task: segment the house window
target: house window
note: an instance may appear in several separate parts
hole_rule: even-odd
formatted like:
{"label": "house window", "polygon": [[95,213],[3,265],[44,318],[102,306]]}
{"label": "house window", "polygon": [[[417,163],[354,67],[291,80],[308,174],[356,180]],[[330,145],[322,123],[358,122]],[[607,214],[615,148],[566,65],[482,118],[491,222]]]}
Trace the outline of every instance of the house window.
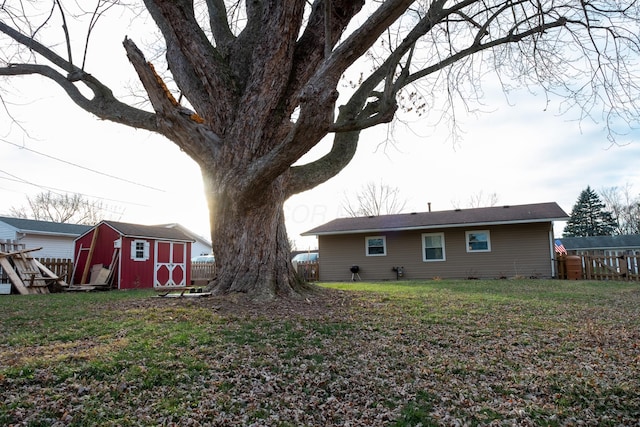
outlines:
{"label": "house window", "polygon": [[385,236],[373,236],[369,237],[366,237],[365,241],[366,243],[366,256],[386,256],[386,240]]}
{"label": "house window", "polygon": [[133,240],[131,243],[131,259],[137,261],[145,261],[149,259],[149,242],[145,240]]}
{"label": "house window", "polygon": [[427,262],[438,261],[445,261],[445,252],[444,233],[431,233],[422,235],[423,247],[423,261]]}
{"label": "house window", "polygon": [[476,231],[466,231],[466,240],[467,252],[491,252],[490,234],[488,230],[478,230]]}

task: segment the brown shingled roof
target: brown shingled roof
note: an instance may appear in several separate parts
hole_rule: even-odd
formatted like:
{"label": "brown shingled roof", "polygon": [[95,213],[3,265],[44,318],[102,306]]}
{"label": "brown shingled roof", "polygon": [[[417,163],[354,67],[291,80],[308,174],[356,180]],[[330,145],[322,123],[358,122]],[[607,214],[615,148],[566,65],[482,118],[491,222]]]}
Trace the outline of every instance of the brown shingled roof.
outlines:
{"label": "brown shingled roof", "polygon": [[301,235],[320,235],[345,234],[359,232],[390,231],[483,225],[512,224],[555,221],[568,219],[568,215],[554,202],[534,204],[450,210],[429,212],[361,217],[339,218],[305,232]]}
{"label": "brown shingled roof", "polygon": [[194,239],[179,229],[177,228],[168,228],[164,226],[154,226],[134,224],[111,221],[102,221],[123,235],[129,237],[134,237],[160,239],[176,240],[181,241],[194,241]]}

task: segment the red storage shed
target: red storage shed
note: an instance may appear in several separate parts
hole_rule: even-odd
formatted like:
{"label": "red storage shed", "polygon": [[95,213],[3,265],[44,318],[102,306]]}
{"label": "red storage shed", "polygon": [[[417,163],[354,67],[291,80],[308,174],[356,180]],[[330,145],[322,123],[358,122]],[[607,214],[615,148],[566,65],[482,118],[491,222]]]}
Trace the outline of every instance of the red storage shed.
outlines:
{"label": "red storage shed", "polygon": [[89,284],[89,272],[98,265],[110,270],[109,279],[112,287],[118,289],[184,287],[190,285],[190,272],[191,246],[193,239],[177,228],[169,228],[162,226],[151,226],[109,221],[102,221],[75,240],[73,284]]}

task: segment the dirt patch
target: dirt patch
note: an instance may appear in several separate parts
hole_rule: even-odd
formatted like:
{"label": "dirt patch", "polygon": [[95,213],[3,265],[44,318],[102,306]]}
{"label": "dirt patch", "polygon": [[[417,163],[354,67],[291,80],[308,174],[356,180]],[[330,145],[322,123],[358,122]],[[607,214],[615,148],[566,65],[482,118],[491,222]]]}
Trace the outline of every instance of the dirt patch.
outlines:
{"label": "dirt patch", "polygon": [[279,298],[272,301],[262,302],[253,302],[244,294],[235,294],[224,296],[210,296],[195,297],[191,296],[179,297],[154,297],[125,301],[120,301],[107,308],[116,310],[143,309],[158,307],[193,307],[209,309],[224,317],[245,318],[297,318],[320,319],[331,317],[342,317],[349,309],[356,299],[356,293],[324,288],[314,288],[313,290],[297,298]]}

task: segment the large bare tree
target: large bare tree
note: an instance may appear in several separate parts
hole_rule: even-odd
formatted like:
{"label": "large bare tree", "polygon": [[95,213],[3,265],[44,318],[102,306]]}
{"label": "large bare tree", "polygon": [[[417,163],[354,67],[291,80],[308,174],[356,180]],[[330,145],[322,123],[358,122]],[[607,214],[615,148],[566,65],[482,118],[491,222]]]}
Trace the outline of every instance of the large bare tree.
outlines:
{"label": "large bare tree", "polygon": [[[443,110],[455,124],[455,105],[465,108],[482,94],[479,83],[493,70],[507,89],[513,84],[537,85],[547,93],[556,93],[587,115],[603,121],[607,127],[638,118],[638,81],[634,67],[638,58],[638,4],[630,0],[395,0],[376,1],[345,0],[143,0],[146,10],[162,35],[168,72],[152,65],[134,39],[123,40],[124,49],[145,90],[150,107],[124,102],[99,78],[110,70],[84,68],[83,52],[74,51],[72,40],[89,35],[71,34],[70,20],[86,17],[92,30],[99,24],[99,17],[112,11],[117,0],[94,0],[91,8],[83,2],[13,0],[0,2],[1,76],[39,74],[58,84],[77,105],[100,118],[164,135],[195,160],[201,168],[209,205],[211,228],[219,274],[213,286],[218,293],[247,293],[257,300],[296,295],[301,288],[290,265],[283,204],[292,195],[312,188],[339,173],[354,157],[361,130],[391,121],[400,107],[419,108],[424,115]],[[326,136],[333,139],[333,146],[323,157],[305,164],[295,163]],[[350,85],[340,82],[343,75],[355,73]],[[46,31],[51,27],[60,29],[58,40]],[[86,7],[83,13],[69,11],[74,7]]]}
{"label": "large bare tree", "polygon": [[38,220],[66,223],[90,225],[92,226],[103,220],[107,209],[101,201],[92,201],[80,194],[60,194],[49,191],[39,193],[33,197],[26,196],[28,206],[10,207],[10,214],[19,218],[30,218]]}

